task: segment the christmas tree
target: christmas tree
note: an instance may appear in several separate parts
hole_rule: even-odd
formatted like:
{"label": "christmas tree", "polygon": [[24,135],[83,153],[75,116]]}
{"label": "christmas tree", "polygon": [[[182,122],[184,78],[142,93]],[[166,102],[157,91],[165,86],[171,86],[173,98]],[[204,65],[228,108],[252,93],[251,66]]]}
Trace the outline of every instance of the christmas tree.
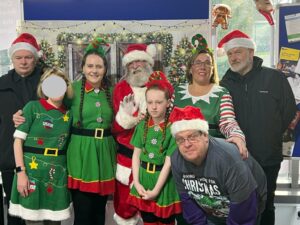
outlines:
{"label": "christmas tree", "polygon": [[66,57],[65,50],[64,46],[59,46],[58,49],[58,64],[57,66],[61,68],[65,68],[66,61]]}
{"label": "christmas tree", "polygon": [[45,64],[49,67],[57,66],[55,64],[56,61],[55,56],[55,55],[52,48],[48,42],[49,41],[43,40],[41,40],[40,47],[43,53],[43,57],[42,58]]}
{"label": "christmas tree", "polygon": [[174,52],[174,54],[171,58],[171,60],[169,74],[168,78],[170,82],[174,85],[176,85],[180,83],[185,83],[186,81],[186,74],[187,66],[191,56],[192,56],[192,51],[193,47],[191,43],[186,36],[179,42]]}

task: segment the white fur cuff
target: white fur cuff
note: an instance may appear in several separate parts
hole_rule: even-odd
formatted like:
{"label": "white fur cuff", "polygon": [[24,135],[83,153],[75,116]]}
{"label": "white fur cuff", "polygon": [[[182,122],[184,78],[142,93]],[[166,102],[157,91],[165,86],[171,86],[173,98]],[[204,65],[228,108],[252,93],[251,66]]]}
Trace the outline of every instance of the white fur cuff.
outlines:
{"label": "white fur cuff", "polygon": [[116,179],[121,183],[125,185],[129,185],[129,178],[131,174],[131,168],[126,167],[119,164],[117,164],[116,175]]}
{"label": "white fur cuff", "polygon": [[139,220],[139,217],[137,215],[128,219],[125,219],[121,217],[115,213],[114,214],[114,218],[115,222],[119,225],[134,225],[138,224]]}
{"label": "white fur cuff", "polygon": [[16,130],[15,129],[14,135],[13,133],[14,138],[19,138],[23,140],[26,140],[26,138],[28,134],[22,131]]}

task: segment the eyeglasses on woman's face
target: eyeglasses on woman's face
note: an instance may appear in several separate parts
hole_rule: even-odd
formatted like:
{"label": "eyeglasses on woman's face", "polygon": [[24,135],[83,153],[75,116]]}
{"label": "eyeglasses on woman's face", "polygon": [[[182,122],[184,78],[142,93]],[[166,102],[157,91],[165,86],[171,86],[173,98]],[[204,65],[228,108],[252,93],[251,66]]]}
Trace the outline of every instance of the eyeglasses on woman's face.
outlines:
{"label": "eyeglasses on woman's face", "polygon": [[199,67],[204,66],[206,68],[211,68],[212,66],[212,62],[210,61],[202,61],[204,62],[197,60],[193,62],[192,65],[194,67],[201,68]]}

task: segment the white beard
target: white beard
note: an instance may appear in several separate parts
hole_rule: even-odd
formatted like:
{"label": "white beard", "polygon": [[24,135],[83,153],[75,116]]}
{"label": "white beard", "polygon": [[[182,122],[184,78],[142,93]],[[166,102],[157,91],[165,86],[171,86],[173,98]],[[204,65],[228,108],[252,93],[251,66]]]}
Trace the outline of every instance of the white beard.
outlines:
{"label": "white beard", "polygon": [[136,87],[141,87],[145,85],[148,81],[149,77],[153,71],[150,65],[146,65],[145,67],[140,67],[136,69],[131,69],[133,70],[128,71],[128,76],[127,74],[126,81],[131,85],[129,86]]}

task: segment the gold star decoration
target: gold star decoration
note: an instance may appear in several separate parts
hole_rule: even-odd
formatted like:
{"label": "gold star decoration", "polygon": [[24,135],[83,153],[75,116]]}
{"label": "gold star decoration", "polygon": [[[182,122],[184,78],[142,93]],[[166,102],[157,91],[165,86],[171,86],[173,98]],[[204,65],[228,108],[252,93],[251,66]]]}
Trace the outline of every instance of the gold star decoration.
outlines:
{"label": "gold star decoration", "polygon": [[36,161],[36,157],[34,156],[32,156],[32,160],[29,164],[31,169],[37,169],[38,165],[39,164],[34,161]]}
{"label": "gold star decoration", "polygon": [[66,113],[63,117],[63,121],[66,122],[68,122],[69,118],[69,117]]}

